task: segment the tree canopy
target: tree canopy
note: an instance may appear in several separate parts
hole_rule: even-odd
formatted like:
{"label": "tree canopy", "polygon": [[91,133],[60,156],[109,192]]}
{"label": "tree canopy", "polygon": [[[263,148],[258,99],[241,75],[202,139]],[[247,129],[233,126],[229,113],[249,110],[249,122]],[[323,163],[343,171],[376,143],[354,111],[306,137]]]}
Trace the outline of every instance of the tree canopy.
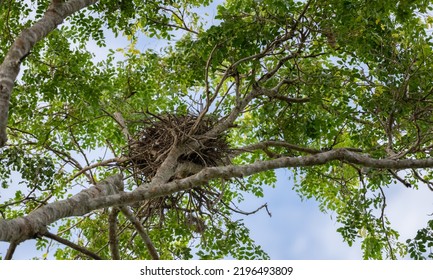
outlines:
{"label": "tree canopy", "polygon": [[[0,241],[10,242],[10,248],[0,256],[5,259],[12,259],[15,248],[25,240],[37,239],[36,249],[46,250],[50,239],[63,244],[53,255],[59,259],[216,259],[228,257],[239,259],[265,259],[269,256],[250,236],[249,229],[232,215],[241,212],[236,206],[247,192],[261,198],[264,189],[276,184],[275,169],[288,169],[294,178],[293,189],[303,198],[318,200],[321,211],[333,213],[339,225],[338,232],[349,245],[360,239],[364,259],[403,258],[425,259],[433,257],[433,219],[410,240],[401,240],[387,217],[385,188],[433,188],[433,132],[433,56],[431,0],[306,0],[225,0],[211,15],[204,14],[202,8],[211,4],[211,0],[123,0],[119,1],[97,0],[9,0],[0,2]],[[143,38],[161,41],[159,49],[144,48]],[[116,40],[127,40],[127,46],[116,46]],[[110,51],[101,58],[97,49]]]}

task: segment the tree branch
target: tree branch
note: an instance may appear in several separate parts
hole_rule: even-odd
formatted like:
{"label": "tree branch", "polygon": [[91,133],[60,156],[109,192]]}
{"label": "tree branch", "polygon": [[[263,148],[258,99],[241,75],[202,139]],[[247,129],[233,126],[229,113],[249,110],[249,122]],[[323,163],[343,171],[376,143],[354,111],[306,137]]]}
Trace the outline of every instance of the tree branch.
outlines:
{"label": "tree branch", "polygon": [[271,89],[273,90],[266,90],[264,93],[265,96],[267,96],[272,99],[275,99],[283,101],[289,104],[298,103],[307,103],[311,101],[311,98],[307,97],[303,98],[297,98],[280,95],[276,89]]}
{"label": "tree branch", "polygon": [[59,1],[53,1],[42,18],[29,28],[23,30],[12,45],[4,60],[0,66],[0,147],[4,146],[7,141],[7,134],[6,132],[8,120],[10,98],[14,85],[15,80],[19,73],[22,60],[27,56],[35,44],[44,38],[58,26],[62,23],[65,18],[80,10],[97,2],[97,0],[71,0],[60,4]]}
{"label": "tree branch", "polygon": [[323,151],[306,147],[304,147],[292,144],[283,141],[273,140],[269,140],[271,141],[266,141],[254,144],[249,145],[241,148],[237,148],[236,150],[235,155],[237,155],[243,152],[251,152],[257,150],[262,150],[266,149],[270,147],[281,147],[309,154],[317,154],[323,152]]}
{"label": "tree branch", "polygon": [[120,207],[120,208],[122,212],[134,226],[137,231],[140,235],[147,248],[149,252],[149,253],[154,260],[159,260],[160,258],[158,253],[150,238],[142,224],[140,223],[139,219],[136,218],[128,207],[124,206]]}
{"label": "tree branch", "polygon": [[82,174],[88,171],[97,167],[106,166],[110,164],[111,163],[117,163],[119,164],[124,162],[128,160],[127,159],[126,157],[118,157],[110,159],[101,161],[100,161],[96,163],[92,164],[82,168],[82,169],[75,174],[73,175],[71,179],[68,180],[72,181],[73,180]]}
{"label": "tree branch", "polygon": [[88,208],[90,202],[97,197],[107,197],[116,193],[114,189],[122,187],[123,189],[123,182],[122,175],[114,175],[85,190],[84,190],[68,199],[54,202],[43,206],[32,212],[25,217],[22,217],[10,220],[6,220],[0,219],[0,240],[10,242],[15,242],[18,244],[22,241],[35,238],[39,235],[43,235],[46,231],[46,226],[62,218],[74,216],[81,216],[90,212],[95,209]]}
{"label": "tree branch", "polygon": [[16,243],[18,242],[11,242],[9,247],[5,256],[5,260],[12,260],[12,258],[18,244]]}
{"label": "tree branch", "polygon": [[[110,247],[112,250],[113,258],[117,256],[120,260],[120,256],[118,250],[118,243],[116,231],[117,216],[119,209],[133,225],[136,229],[138,233],[139,233],[149,252],[149,253],[154,260],[160,260],[159,255],[157,251],[145,229],[138,219],[131,211],[128,206],[121,205],[117,211],[117,207],[114,208],[110,214]],[[123,193],[123,185],[116,185],[113,189],[113,193]]]}
{"label": "tree branch", "polygon": [[70,241],[59,236],[49,232],[46,232],[42,235],[44,236],[54,240],[71,248],[88,256],[96,260],[102,260],[102,258],[98,255],[90,251],[85,248],[78,245]]}
{"label": "tree branch", "polygon": [[117,234],[117,216],[119,212],[119,210],[117,207],[113,207],[110,212],[108,220],[109,224],[109,244],[111,255],[113,260],[120,260],[119,243],[118,237]]}
{"label": "tree branch", "polygon": [[132,192],[126,192],[116,193],[115,189],[123,189],[123,180],[121,175],[114,175],[90,188],[79,193],[66,200],[54,202],[43,206],[26,216],[10,220],[0,219],[0,241],[14,242],[18,243],[44,233],[48,225],[60,219],[73,216],[80,216],[97,209],[131,204],[136,202],[168,195],[203,185],[213,179],[220,178],[227,179],[237,177],[243,177],[269,170],[294,167],[307,167],[325,164],[332,161],[339,161],[372,168],[393,170],[419,168],[433,168],[433,158],[423,159],[377,159],[345,149],[336,149],[311,155],[299,157],[286,157],[265,161],[260,161],[250,164],[237,166],[233,165],[205,168],[201,171],[189,177],[164,183],[158,180],[142,185]]}
{"label": "tree branch", "polygon": [[262,209],[265,208],[267,213],[270,216],[268,217],[272,217],[272,215],[268,208],[268,207],[267,203],[266,203],[255,210],[250,212],[243,211],[239,209],[236,207],[238,209],[235,209],[231,207],[228,204],[224,203],[228,208],[234,212],[244,215],[249,216],[247,215],[252,215],[256,213]]}

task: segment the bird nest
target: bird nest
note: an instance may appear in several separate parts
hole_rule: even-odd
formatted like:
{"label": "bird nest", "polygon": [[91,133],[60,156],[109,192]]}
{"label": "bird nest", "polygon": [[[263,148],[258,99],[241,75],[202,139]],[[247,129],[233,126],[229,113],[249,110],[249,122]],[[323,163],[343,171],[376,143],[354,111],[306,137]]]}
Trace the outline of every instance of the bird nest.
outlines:
{"label": "bird nest", "polygon": [[[205,134],[215,127],[219,119],[213,116],[205,116],[198,121],[198,116],[190,114],[185,115],[167,114],[156,116],[150,115],[137,123],[136,133],[130,139],[125,156],[129,158],[126,167],[133,175],[138,184],[150,182],[174,145],[194,143],[194,148],[186,149],[190,151],[179,157],[178,162],[185,166],[192,165],[201,167],[218,166],[229,163],[230,150],[225,135],[216,137],[205,137]],[[168,211],[175,211],[182,221],[190,225],[193,231],[201,233],[205,227],[201,218],[206,213],[214,211],[213,206],[220,201],[223,193],[219,187],[207,184],[178,193],[145,201],[134,207],[138,217],[142,219],[144,224],[150,226],[156,220],[162,223]],[[192,175],[196,172],[190,174],[183,174],[180,178]]]}
{"label": "bird nest", "polygon": [[129,143],[127,156],[129,159],[128,169],[130,169],[136,178],[140,178],[141,182],[149,182],[153,177],[175,143],[199,143],[199,147],[194,149],[180,157],[179,161],[185,163],[191,163],[197,166],[207,167],[223,165],[228,162],[228,156],[230,152],[225,136],[221,135],[217,137],[209,138],[203,136],[216,125],[218,119],[213,116],[206,116],[197,123],[198,116],[190,114],[185,115],[167,114],[159,116],[151,115],[138,123],[137,133],[132,138]]}

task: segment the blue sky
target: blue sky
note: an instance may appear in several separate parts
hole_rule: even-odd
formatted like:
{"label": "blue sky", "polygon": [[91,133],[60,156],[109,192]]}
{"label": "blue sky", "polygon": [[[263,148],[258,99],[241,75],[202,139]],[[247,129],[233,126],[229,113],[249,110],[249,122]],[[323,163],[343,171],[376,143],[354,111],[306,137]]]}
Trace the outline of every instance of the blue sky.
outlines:
{"label": "blue sky", "polygon": [[[340,234],[336,232],[338,225],[330,212],[326,214],[319,211],[318,203],[312,199],[302,201],[300,197],[292,190],[293,182],[287,179],[290,171],[284,170],[277,170],[278,183],[275,189],[263,185],[265,195],[263,199],[251,198],[242,208],[254,209],[266,202],[273,217],[268,216],[265,211],[244,218],[246,224],[251,230],[253,239],[265,249],[272,259],[336,259],[340,260],[351,259],[363,259],[359,241],[351,247],[344,243]],[[429,214],[433,213],[433,193],[425,186],[421,186],[419,190],[407,189],[401,185],[393,185],[385,189],[387,202],[386,214],[394,227],[400,234],[400,242],[415,236],[417,230],[425,226],[431,218]]]}

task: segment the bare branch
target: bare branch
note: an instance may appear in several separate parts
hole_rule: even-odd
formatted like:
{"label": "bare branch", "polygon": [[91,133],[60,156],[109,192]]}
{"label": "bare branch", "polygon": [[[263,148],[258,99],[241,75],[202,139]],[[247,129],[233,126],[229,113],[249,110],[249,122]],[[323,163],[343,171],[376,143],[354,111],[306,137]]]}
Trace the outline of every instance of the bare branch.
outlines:
{"label": "bare branch", "polygon": [[[287,104],[298,103],[306,103],[312,100],[308,97],[302,98],[297,98],[280,95],[276,90],[264,90],[264,95],[269,97],[272,99],[277,99],[289,103]],[[289,83],[288,81],[287,83]]]}
{"label": "bare branch", "polygon": [[92,258],[96,260],[102,260],[102,258],[98,255],[88,250],[87,249],[59,236],[49,232],[46,232],[42,235],[44,236],[54,240],[71,248]]}
{"label": "bare branch", "polygon": [[[271,141],[266,141],[254,144],[249,145],[244,147],[235,149],[235,155],[237,155],[243,152],[251,152],[257,150],[264,150],[270,147],[280,147],[287,148],[287,149],[301,152],[309,154],[317,154],[322,153],[325,149],[324,150],[314,149],[297,145],[291,144],[283,141],[273,140],[269,140]],[[362,150],[354,148],[343,148],[349,151],[358,152],[362,152]]]}
{"label": "bare branch", "polygon": [[120,207],[120,208],[122,212],[134,226],[137,231],[140,235],[147,248],[149,252],[149,253],[154,260],[160,260],[159,255],[157,251],[150,238],[145,229],[138,219],[133,214],[129,208],[125,206]]}
{"label": "bare branch", "polygon": [[205,85],[206,103],[205,108],[202,109],[195,123],[191,129],[189,133],[189,135],[190,135],[194,134],[201,121],[208,111],[211,105],[215,99],[218,95],[218,89],[217,89],[212,97],[210,97],[209,80],[209,71],[210,63],[214,53],[218,47],[220,45],[215,45],[210,54],[206,63],[205,72]]}
{"label": "bare branch", "polygon": [[408,188],[412,188],[412,185],[404,179],[400,177],[397,173],[392,170],[388,170],[388,171],[391,175],[405,186]]}
{"label": "bare branch", "polygon": [[[88,166],[90,165],[90,163],[86,155],[86,154],[81,147],[81,146],[77,140],[73,132],[71,127],[69,127],[70,134],[73,141],[75,145],[78,149],[79,153],[80,152],[83,157],[85,161]],[[91,169],[89,169],[89,174],[88,178],[89,178],[91,183],[94,184],[96,182],[93,174],[92,173]]]}
{"label": "bare branch", "polygon": [[388,245],[388,248],[391,259],[395,260],[396,258],[393,248],[391,244],[389,234],[387,230],[386,230],[385,211],[386,205],[387,207],[386,201],[386,197],[382,187],[379,187],[383,200],[381,210],[381,214],[380,218],[382,225],[382,227],[385,233],[387,245]]}
{"label": "bare branch", "polygon": [[270,216],[268,217],[272,217],[272,215],[268,208],[268,206],[266,202],[265,204],[259,207],[255,210],[250,212],[243,211],[238,209],[234,209],[228,205],[225,205],[234,212],[244,215],[248,216],[256,213],[262,209],[265,208],[267,213]]}
{"label": "bare branch", "polygon": [[287,143],[288,142],[273,140],[275,141],[266,141],[254,144],[253,144],[240,148],[235,149],[239,152],[234,153],[236,154],[235,155],[245,151],[246,152],[251,152],[257,150],[262,150],[271,147],[283,147],[288,149],[306,153],[311,154],[317,154],[322,152],[323,151],[317,149],[313,149],[296,145]]}
{"label": "bare branch", "polygon": [[126,161],[128,159],[125,157],[118,157],[110,159],[101,161],[95,163],[82,168],[80,171],[73,175],[74,176],[70,179],[71,181],[73,180],[82,174],[92,169],[103,166],[106,166],[112,163],[122,163]]}

